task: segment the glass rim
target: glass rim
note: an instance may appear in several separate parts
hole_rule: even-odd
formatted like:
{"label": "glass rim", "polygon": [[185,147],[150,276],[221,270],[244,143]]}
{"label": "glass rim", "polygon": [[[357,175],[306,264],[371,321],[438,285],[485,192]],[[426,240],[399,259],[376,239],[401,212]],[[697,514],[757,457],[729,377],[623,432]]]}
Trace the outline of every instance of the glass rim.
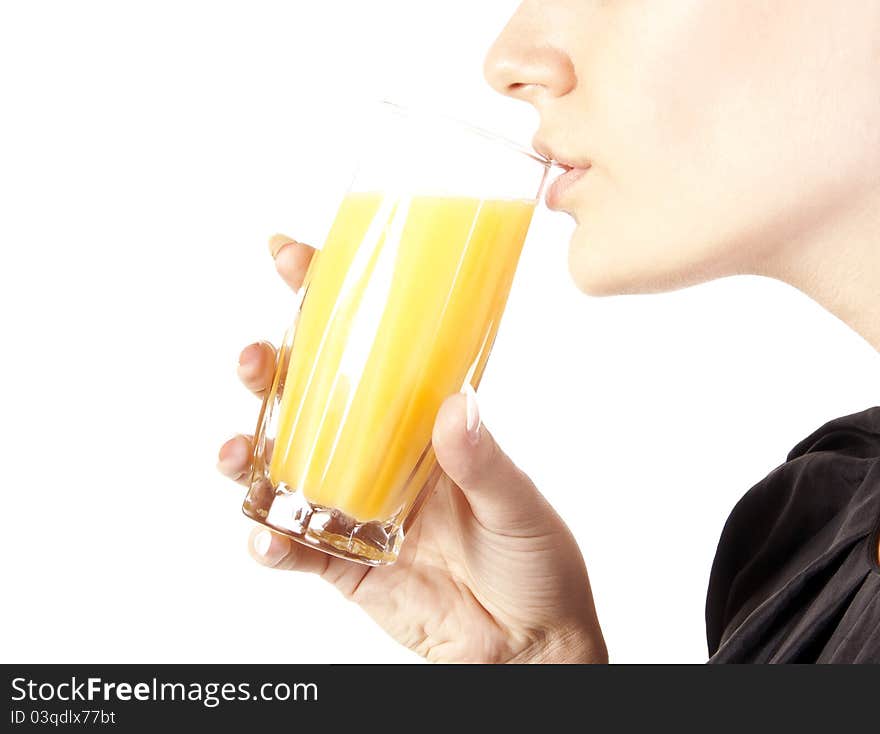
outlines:
{"label": "glass rim", "polygon": [[560,164],[540,154],[530,147],[491,130],[479,126],[464,120],[427,107],[415,105],[405,105],[386,98],[381,98],[374,105],[384,110],[388,110],[411,117],[420,117],[438,121],[455,126],[464,132],[476,135],[486,140],[500,145],[512,151],[525,156],[542,165],[546,171]]}

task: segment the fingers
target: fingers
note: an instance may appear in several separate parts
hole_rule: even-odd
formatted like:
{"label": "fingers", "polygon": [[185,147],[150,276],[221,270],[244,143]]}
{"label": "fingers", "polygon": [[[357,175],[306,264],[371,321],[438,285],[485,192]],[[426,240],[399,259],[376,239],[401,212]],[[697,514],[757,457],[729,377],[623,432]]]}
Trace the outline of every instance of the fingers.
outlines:
{"label": "fingers", "polygon": [[[288,285],[296,291],[301,287],[315,250],[307,244],[297,242],[284,234],[275,234],[269,240],[269,249],[279,273]],[[266,342],[256,342],[243,349],[239,358],[238,374],[245,386],[259,397],[263,397],[267,389],[271,386],[274,370],[276,353],[274,347]]]}
{"label": "fingers", "polygon": [[253,436],[237,435],[225,442],[219,451],[217,468],[222,474],[247,487],[250,477]]}
{"label": "fingers", "polygon": [[271,568],[304,572],[317,574],[334,586],[348,599],[358,601],[358,591],[363,589],[362,583],[367,575],[371,571],[370,567],[332,556],[292,540],[265,527],[257,526],[251,532],[248,543],[250,555],[261,564]]}
{"label": "fingers", "polygon": [[[324,574],[333,559],[327,554],[292,541],[283,535],[258,526],[251,533],[248,545],[251,556],[263,565],[275,568]],[[275,234],[269,240],[269,249],[279,274],[292,289],[299,290],[302,285],[315,249],[281,234]],[[245,386],[258,397],[262,397],[271,386],[274,374],[276,354],[274,347],[266,342],[256,342],[243,349],[239,358],[238,375]],[[221,447],[218,468],[223,474],[245,485],[249,482],[253,437],[240,435],[232,438]]]}
{"label": "fingers", "polygon": [[293,570],[321,574],[325,573],[331,560],[331,556],[317,550],[291,540],[283,535],[274,532],[264,527],[257,526],[251,532],[248,545],[251,556],[262,564],[276,569]]}
{"label": "fingers", "polygon": [[449,477],[462,491],[476,519],[488,529],[506,535],[527,535],[547,516],[549,505],[526,474],[504,453],[488,430],[480,421],[475,395],[468,396],[458,393],[446,399],[439,410],[434,427],[432,442],[438,462]]}
{"label": "fingers", "polygon": [[284,281],[295,291],[299,290],[303,283],[308,267],[315,252],[315,248],[295,240],[282,234],[275,234],[269,240],[269,250],[275,262],[276,268]]}
{"label": "fingers", "polygon": [[274,347],[267,342],[256,342],[244,348],[239,356],[238,375],[244,385],[258,397],[262,398],[267,390],[271,387],[274,372],[276,353]]}

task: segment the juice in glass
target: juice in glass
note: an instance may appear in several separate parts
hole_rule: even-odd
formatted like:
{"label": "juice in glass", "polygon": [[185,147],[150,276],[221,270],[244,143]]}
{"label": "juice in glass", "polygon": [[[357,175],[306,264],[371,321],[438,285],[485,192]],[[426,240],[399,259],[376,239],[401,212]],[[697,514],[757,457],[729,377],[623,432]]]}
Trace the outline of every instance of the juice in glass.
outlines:
{"label": "juice in glass", "polygon": [[430,441],[434,419],[442,401],[469,382],[477,382],[500,319],[534,207],[532,202],[420,196],[399,198],[360,192],[345,197],[318,261],[292,347],[269,472],[271,482],[295,488],[311,503],[340,510],[358,522],[383,522],[414,501],[420,487],[416,477]]}
{"label": "juice in glass", "polygon": [[250,490],[243,506],[246,515],[297,540],[338,556],[377,566],[395,561],[408,524],[441,476],[430,442],[439,405],[451,394],[480,384],[549,163],[473,130],[452,128],[458,147],[441,150],[437,144],[438,126],[414,119],[399,108],[389,108],[382,129],[397,154],[388,157],[386,146],[377,146],[378,162],[364,168],[342,201],[322,248],[314,254],[302,288],[297,317],[278,353],[273,384],[265,398],[256,433]]}

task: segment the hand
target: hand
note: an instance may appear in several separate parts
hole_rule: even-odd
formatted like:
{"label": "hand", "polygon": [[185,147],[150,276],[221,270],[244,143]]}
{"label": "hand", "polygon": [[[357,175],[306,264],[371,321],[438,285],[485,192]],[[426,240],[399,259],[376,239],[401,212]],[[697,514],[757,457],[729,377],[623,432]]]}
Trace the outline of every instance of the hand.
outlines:
{"label": "hand", "polygon": [[[469,397],[458,393],[449,397],[439,409],[433,432],[433,448],[445,475],[409,530],[397,563],[386,567],[370,567],[329,556],[258,525],[250,535],[249,546],[254,559],[273,568],[317,573],[365,610],[391,637],[433,662],[607,662],[607,654],[594,607],[587,571],[580,551],[570,531],[527,476],[505,455],[478,417],[475,401],[471,403],[471,434],[466,430]],[[314,249],[278,234],[269,241],[278,272],[294,290],[300,287]],[[256,343],[242,350],[238,375],[251,391],[261,397],[271,382],[275,354],[270,344]],[[236,436],[222,445],[218,468],[226,475],[246,484],[250,474],[251,436]]]}

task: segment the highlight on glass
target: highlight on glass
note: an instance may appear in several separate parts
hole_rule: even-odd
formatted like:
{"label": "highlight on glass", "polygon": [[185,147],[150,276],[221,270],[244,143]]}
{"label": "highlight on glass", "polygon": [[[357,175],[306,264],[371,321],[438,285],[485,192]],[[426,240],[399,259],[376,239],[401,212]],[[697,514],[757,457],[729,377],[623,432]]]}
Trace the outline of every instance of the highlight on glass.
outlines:
{"label": "highlight on glass", "polygon": [[376,566],[396,561],[406,530],[442,474],[430,444],[434,420],[442,401],[452,393],[479,386],[497,332],[526,235],[552,163],[490,132],[445,117],[381,102],[356,122],[363,139],[356,173],[322,247],[314,254],[300,292],[295,317],[278,352],[273,382],[263,402],[255,435],[252,476],[243,509],[247,516],[298,541],[334,555]]}

